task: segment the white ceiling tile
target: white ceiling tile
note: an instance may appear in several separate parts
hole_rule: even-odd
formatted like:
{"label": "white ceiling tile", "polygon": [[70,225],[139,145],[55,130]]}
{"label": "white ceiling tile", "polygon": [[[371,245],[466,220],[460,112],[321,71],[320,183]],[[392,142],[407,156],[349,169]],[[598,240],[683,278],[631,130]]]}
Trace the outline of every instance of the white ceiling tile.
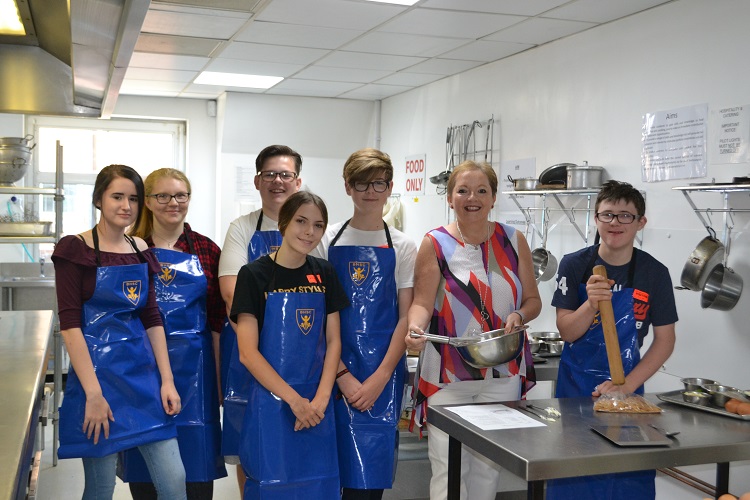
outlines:
{"label": "white ceiling tile", "polygon": [[441,58],[450,59],[459,59],[485,62],[489,62],[501,59],[528,49],[535,45],[529,44],[522,44],[506,42],[490,41],[481,40],[471,43],[460,48],[442,55]]}
{"label": "white ceiling tile", "polygon": [[607,22],[636,13],[671,0],[630,0],[626,1],[618,0],[577,0],[545,13],[543,17],[584,21],[590,22],[601,23]]}
{"label": "white ceiling tile", "polygon": [[524,20],[526,18],[519,16],[508,16],[504,15],[423,9],[417,9],[405,13],[382,26],[377,30],[384,32],[401,33],[476,39],[483,37]]}
{"label": "white ceiling tile", "polygon": [[427,0],[419,7],[435,8],[504,14],[530,16],[534,16],[568,2],[570,0],[462,0]]}
{"label": "white ceiling tile", "polygon": [[484,38],[483,40],[490,40],[534,44],[539,45],[567,36],[580,32],[595,26],[597,24],[586,22],[555,19],[537,18],[533,18],[524,22],[510,27]]}
{"label": "white ceiling tile", "polygon": [[220,58],[240,59],[244,60],[273,62],[282,61],[289,64],[295,64],[306,65],[314,62],[330,52],[328,50],[307,48],[303,47],[295,47],[239,42],[231,42],[221,51]]}
{"label": "white ceiling tile", "polygon": [[380,99],[392,96],[413,89],[411,87],[373,84],[369,84],[341,95],[342,97],[360,99]]}
{"label": "white ceiling tile", "polygon": [[195,84],[190,84],[184,91],[197,94],[212,94],[219,95],[227,91],[237,92],[252,93],[259,94],[265,92],[266,89],[257,89],[241,87],[219,86]]}
{"label": "white ceiling tile", "polygon": [[435,58],[408,68],[408,71],[414,73],[423,73],[446,76],[452,75],[485,64],[481,62]]}
{"label": "white ceiling tile", "polygon": [[[215,0],[211,0],[210,5],[206,5],[205,0],[201,0],[205,3],[198,5],[194,3],[177,1],[171,1],[167,3],[156,1],[151,2],[148,12],[158,11],[191,14],[205,16],[218,16],[230,18],[249,19],[252,10],[244,8],[242,9],[226,9],[219,6]],[[251,5],[247,1],[245,5]]]}
{"label": "white ceiling tile", "polygon": [[141,52],[147,52],[201,56],[211,56],[224,41],[207,38],[196,38],[165,35],[146,34],[141,33],[136,43],[135,50]]}
{"label": "white ceiling tile", "polygon": [[144,68],[131,67],[127,69],[125,76],[126,79],[142,80],[151,80],[157,82],[179,82],[186,83],[191,81],[198,75],[198,71],[186,71],[162,69]]}
{"label": "white ceiling tile", "polygon": [[385,33],[376,31],[366,35],[346,45],[344,49],[349,51],[425,57],[434,57],[468,42],[474,39],[464,39],[418,35],[395,33]]}
{"label": "white ceiling tile", "polygon": [[156,10],[149,10],[144,21],[142,32],[160,34],[208,38],[228,40],[247,22],[249,15],[244,18],[231,17],[220,15],[209,15],[209,10],[202,14],[185,13]]}
{"label": "white ceiling tile", "polygon": [[316,65],[320,66],[344,68],[373,69],[379,69],[395,71],[414,65],[425,60],[424,58],[405,56],[397,56],[341,51],[337,51],[331,53],[319,61]]}
{"label": "white ceiling tile", "polygon": [[362,84],[358,83],[335,82],[294,79],[289,79],[281,82],[266,92],[270,94],[293,95],[297,95],[323,97],[335,97],[341,94],[362,86]]}
{"label": "white ceiling tile", "polygon": [[313,26],[329,27],[359,30],[369,30],[407,9],[403,7],[379,3],[361,2],[352,2],[341,0],[274,0],[257,16],[258,20]]}
{"label": "white ceiling tile", "polygon": [[129,64],[129,68],[148,68],[163,69],[186,70],[200,70],[211,60],[207,57],[187,56],[182,55],[139,52],[134,52]]}
{"label": "white ceiling tile", "polygon": [[376,83],[391,85],[398,85],[416,87],[436,81],[445,77],[442,75],[438,75],[422,73],[398,72],[376,81]]}
{"label": "white ceiling tile", "polygon": [[246,61],[234,59],[216,58],[207,66],[206,71],[233,73],[287,77],[302,69],[305,65],[297,65],[258,61]]}
{"label": "white ceiling tile", "polygon": [[[262,0],[210,0],[210,8],[217,9],[242,12],[253,12]],[[205,8],[207,3],[206,0],[168,0],[170,4],[165,4],[156,0],[151,2],[151,9],[157,6],[160,8],[165,5],[173,4],[180,5],[188,5]]]}
{"label": "white ceiling tile", "polygon": [[379,70],[344,68],[340,68],[312,66],[301,71],[294,76],[301,79],[322,80],[326,80],[339,82],[368,83],[380,79],[392,73],[389,71]]}
{"label": "white ceiling tile", "polygon": [[215,90],[211,92],[197,92],[189,91],[181,92],[178,97],[182,98],[191,99],[199,99],[204,100],[217,99],[222,93],[223,95],[223,90]]}
{"label": "white ceiling tile", "polygon": [[310,26],[258,21],[257,20],[251,23],[234,38],[234,41],[263,43],[324,49],[336,49],[366,32],[359,30]]}

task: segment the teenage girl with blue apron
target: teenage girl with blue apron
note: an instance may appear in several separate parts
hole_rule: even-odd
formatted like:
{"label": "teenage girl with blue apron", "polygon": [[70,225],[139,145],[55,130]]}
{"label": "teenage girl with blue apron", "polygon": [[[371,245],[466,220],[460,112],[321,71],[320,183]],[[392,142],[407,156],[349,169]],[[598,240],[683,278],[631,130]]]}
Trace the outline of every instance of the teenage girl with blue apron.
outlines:
{"label": "teenage girl with blue apron", "polygon": [[286,236],[280,249],[271,256],[265,256],[243,267],[238,275],[231,316],[236,322],[244,361],[252,373],[240,444],[240,459],[247,476],[244,493],[246,499],[279,500],[331,500],[339,497],[339,476],[331,392],[340,356],[338,311],[349,305],[329,262],[306,255],[320,240],[327,221],[322,200],[309,192],[297,192],[289,198],[280,211],[279,225]]}
{"label": "teenage girl with blue apron", "polygon": [[[334,246],[351,221],[347,221],[332,240],[328,249],[328,259],[334,266],[352,306],[341,311],[342,361],[348,371],[361,383],[371,376],[381,364],[390,346],[394,330],[399,320],[398,293],[395,277],[396,256],[388,227],[383,221],[385,235],[388,243],[387,248],[368,246]],[[405,374],[405,358],[404,354],[373,407],[363,412],[351,406],[343,395],[336,397],[335,410],[341,481],[342,488],[361,490],[381,490],[392,487],[396,469],[398,446],[397,426],[400,416]]]}
{"label": "teenage girl with blue apron", "polygon": [[[139,219],[144,196],[142,179],[131,167],[111,164],[99,173],[94,188],[94,205],[101,210],[101,221],[90,231],[91,247],[83,235],[65,237],[57,244],[52,258],[55,264],[61,328],[72,359],[60,419],[60,458],[83,457],[85,477],[84,499],[112,498],[114,490],[117,453],[137,446],[158,480],[154,487],[166,498],[185,499],[185,475],[176,439],[176,430],[169,416],[180,412],[180,399],[172,381],[164,335],[155,299],[151,294],[150,279],[157,267],[156,260],[141,253],[135,240],[125,235],[126,227]],[[100,251],[100,233],[105,236],[106,251]]]}
{"label": "teenage girl with blue apron", "polygon": [[[589,396],[599,384],[610,379],[608,361],[602,323],[598,312],[587,333],[573,343],[567,343],[560,359],[556,392],[557,398]],[[559,479],[548,482],[547,495],[548,500],[579,500],[585,498],[600,498],[630,500],[642,498],[654,498],[654,469],[633,472]],[[627,279],[620,290],[612,293],[612,302],[624,371],[626,375],[639,363],[640,357],[634,307],[634,295],[633,280],[636,264],[636,252],[634,248],[627,273]],[[586,285],[598,257],[597,246],[586,266],[587,271],[578,285],[579,302],[583,303],[587,300]],[[643,394],[644,390],[643,385],[636,390],[636,394]]]}
{"label": "teenage girl with blue apron", "polygon": [[[154,282],[157,300],[167,336],[167,344],[176,386],[183,400],[182,411],[173,419],[177,427],[179,445],[188,483],[203,483],[227,476],[220,450],[221,431],[215,365],[211,335],[206,313],[207,280],[195,250],[190,233],[186,231],[185,235],[190,253],[155,247],[151,249],[160,262],[162,271]],[[151,482],[151,478],[140,454],[133,449],[122,454],[120,476],[126,482]]]}
{"label": "teenage girl with blue apron", "polygon": [[[238,456],[239,452],[240,433],[247,404],[247,396],[251,377],[244,365],[240,361],[236,333],[227,317],[221,333],[221,372],[222,388],[224,395],[224,402],[222,444],[222,456]],[[260,257],[275,251],[281,246],[282,240],[281,233],[277,230],[261,230],[263,219],[262,209],[259,214],[257,225],[248,245],[248,262],[252,262]]]}

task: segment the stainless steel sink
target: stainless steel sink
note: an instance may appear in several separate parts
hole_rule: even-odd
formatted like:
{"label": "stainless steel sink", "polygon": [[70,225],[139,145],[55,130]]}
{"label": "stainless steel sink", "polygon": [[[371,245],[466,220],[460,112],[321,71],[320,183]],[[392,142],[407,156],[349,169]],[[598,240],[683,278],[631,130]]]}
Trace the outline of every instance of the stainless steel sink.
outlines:
{"label": "stainless steel sink", "polygon": [[0,276],[0,287],[55,287],[55,280],[54,276]]}

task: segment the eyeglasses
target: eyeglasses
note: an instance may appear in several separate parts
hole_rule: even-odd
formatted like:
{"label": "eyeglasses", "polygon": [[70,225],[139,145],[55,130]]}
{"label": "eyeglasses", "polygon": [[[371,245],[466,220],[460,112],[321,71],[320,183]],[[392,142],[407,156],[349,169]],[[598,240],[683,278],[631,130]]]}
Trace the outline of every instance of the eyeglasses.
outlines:
{"label": "eyeglasses", "polygon": [[389,182],[380,180],[369,182],[356,182],[351,185],[356,191],[361,192],[365,192],[371,184],[374,191],[378,193],[385,192],[389,186]]}
{"label": "eyeglasses", "polygon": [[273,171],[261,171],[256,174],[264,181],[269,183],[274,181],[277,176],[284,182],[291,182],[298,177],[296,172],[284,171],[275,172]]}
{"label": "eyeglasses", "polygon": [[191,193],[180,193],[172,195],[165,193],[160,193],[156,194],[148,195],[156,200],[159,204],[169,204],[173,198],[177,203],[186,203],[190,198]]}
{"label": "eyeglasses", "polygon": [[632,224],[635,220],[640,219],[640,216],[625,212],[616,214],[609,212],[603,212],[601,213],[596,213],[595,216],[598,221],[605,223],[610,223],[616,218],[619,223],[624,224]]}

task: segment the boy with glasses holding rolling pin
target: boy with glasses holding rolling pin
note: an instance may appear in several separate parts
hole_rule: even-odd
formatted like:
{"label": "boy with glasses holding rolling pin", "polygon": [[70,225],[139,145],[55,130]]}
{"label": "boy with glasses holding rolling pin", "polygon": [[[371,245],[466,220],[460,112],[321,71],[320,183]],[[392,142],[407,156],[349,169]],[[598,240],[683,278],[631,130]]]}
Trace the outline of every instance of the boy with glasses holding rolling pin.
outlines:
{"label": "boy with glasses holding rolling pin", "polygon": [[[671,279],[667,268],[648,253],[634,247],[635,236],[646,224],[645,201],[641,193],[630,184],[611,180],[602,185],[595,204],[595,217],[600,243],[564,256],[558,269],[557,284],[552,303],[556,308],[558,329],[565,344],[561,357],[555,397],[597,397],[605,393],[615,392],[644,394],[643,384],[662,366],[672,353],[675,342],[675,324],[678,319]],[[547,491],[547,500],[592,498],[603,499],[655,499],[654,470],[569,478],[549,481]],[[600,301],[611,301],[625,376],[623,385],[615,385],[611,379],[599,305]],[[652,324],[654,340],[641,358],[639,350]],[[597,264],[606,267],[606,277],[595,274],[591,271]]]}

